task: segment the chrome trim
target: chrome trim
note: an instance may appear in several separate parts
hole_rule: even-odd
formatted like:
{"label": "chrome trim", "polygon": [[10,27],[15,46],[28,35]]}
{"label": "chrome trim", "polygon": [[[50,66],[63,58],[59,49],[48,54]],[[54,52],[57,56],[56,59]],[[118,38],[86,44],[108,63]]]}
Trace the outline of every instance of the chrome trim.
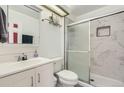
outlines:
{"label": "chrome trim", "polygon": [[68,25],[68,27],[79,24],[86,22],[91,21],[102,18],[110,16],[117,14],[123,13],[124,11],[120,11],[118,12],[117,12],[105,15],[100,16],[87,19],[86,19],[72,23]]}
{"label": "chrome trim", "polygon": [[91,26],[90,28],[91,24],[90,22],[92,21],[89,21],[89,83],[90,85],[90,80],[91,74],[90,76],[91,68],[91,40],[90,36],[91,28],[90,30]]}

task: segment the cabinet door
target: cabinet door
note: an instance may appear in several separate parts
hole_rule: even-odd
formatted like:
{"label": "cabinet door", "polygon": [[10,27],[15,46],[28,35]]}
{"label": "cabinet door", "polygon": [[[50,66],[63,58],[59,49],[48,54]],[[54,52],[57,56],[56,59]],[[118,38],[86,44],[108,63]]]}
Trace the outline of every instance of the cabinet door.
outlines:
{"label": "cabinet door", "polygon": [[54,85],[53,82],[53,63],[48,63],[50,64],[43,65],[40,67],[36,68],[36,75],[35,73],[36,77],[36,86],[39,87],[52,87]]}
{"label": "cabinet door", "polygon": [[16,74],[5,77],[0,79],[0,87],[26,87],[35,86],[35,70],[29,70],[27,71],[21,72]]}

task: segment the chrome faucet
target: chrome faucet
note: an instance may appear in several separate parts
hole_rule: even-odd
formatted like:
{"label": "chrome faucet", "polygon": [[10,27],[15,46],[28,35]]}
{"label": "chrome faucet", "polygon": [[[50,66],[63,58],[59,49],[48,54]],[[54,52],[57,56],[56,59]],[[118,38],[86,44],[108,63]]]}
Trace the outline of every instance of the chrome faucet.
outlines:
{"label": "chrome faucet", "polygon": [[27,60],[27,54],[26,56],[23,52],[22,55],[23,56],[18,56],[17,62],[18,60],[18,62],[21,61]]}
{"label": "chrome faucet", "polygon": [[22,59],[22,61],[27,60],[27,54],[26,56],[23,52],[22,56],[23,54]]}

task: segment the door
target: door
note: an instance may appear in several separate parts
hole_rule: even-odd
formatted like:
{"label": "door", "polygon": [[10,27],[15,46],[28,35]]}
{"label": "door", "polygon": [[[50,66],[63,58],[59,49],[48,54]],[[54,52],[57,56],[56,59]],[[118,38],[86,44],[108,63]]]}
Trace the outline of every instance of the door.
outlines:
{"label": "door", "polygon": [[36,86],[39,87],[50,87],[54,86],[53,81],[53,63],[49,63],[49,64],[42,65],[41,67],[36,68],[36,75],[35,73],[36,77]]}
{"label": "door", "polygon": [[12,75],[5,77],[0,79],[0,87],[31,87],[35,86],[35,70],[31,69],[33,70],[30,70],[22,72]]}
{"label": "door", "polygon": [[78,74],[79,79],[81,80],[89,83],[89,73],[90,75],[89,71],[90,57],[90,44],[89,40],[90,42],[89,29],[90,24],[89,22],[85,22],[85,23],[76,24],[76,25],[68,27],[67,36],[68,43],[68,47],[66,51],[67,53],[67,57],[68,69]]}

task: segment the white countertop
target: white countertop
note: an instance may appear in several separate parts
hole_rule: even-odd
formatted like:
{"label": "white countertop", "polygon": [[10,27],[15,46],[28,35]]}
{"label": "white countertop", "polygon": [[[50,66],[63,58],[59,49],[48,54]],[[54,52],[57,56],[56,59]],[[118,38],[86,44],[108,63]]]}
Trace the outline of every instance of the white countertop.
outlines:
{"label": "white countertop", "polygon": [[51,60],[46,58],[38,57],[39,58],[35,58],[24,61],[16,62],[1,63],[0,66],[0,78],[10,75],[20,72],[30,69],[43,65],[49,63],[54,62]]}

